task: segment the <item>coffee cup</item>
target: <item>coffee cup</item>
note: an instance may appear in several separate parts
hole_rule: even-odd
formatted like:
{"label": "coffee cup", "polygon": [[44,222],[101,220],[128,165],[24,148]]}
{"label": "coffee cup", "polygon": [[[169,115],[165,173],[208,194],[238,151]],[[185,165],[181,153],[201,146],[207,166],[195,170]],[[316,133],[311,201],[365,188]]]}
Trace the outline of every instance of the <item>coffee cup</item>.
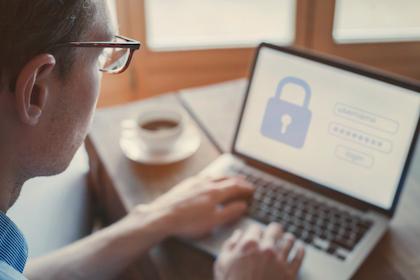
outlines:
{"label": "coffee cup", "polygon": [[183,113],[177,110],[169,108],[160,108],[150,108],[140,113],[136,121],[137,127],[138,135],[144,144],[147,150],[155,153],[159,152],[161,153],[169,151],[180,137],[184,129],[185,123],[185,117]]}

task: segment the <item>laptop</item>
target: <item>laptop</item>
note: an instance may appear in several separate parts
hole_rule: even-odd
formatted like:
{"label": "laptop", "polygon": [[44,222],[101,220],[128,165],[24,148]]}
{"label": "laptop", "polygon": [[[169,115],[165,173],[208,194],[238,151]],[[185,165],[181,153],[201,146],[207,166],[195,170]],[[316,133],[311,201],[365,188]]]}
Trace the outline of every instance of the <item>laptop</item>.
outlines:
{"label": "laptop", "polygon": [[222,155],[201,172],[206,175],[243,175],[257,187],[247,216],[234,225],[218,229],[210,237],[197,241],[187,241],[198,248],[217,256],[223,243],[236,228],[245,228],[252,224],[264,227],[271,222],[280,222],[286,231],[294,234],[299,242],[306,244],[306,256],[299,274],[299,279],[348,279],[353,275],[384,234],[397,206],[405,181],[419,132],[420,100],[420,85],[416,82],[393,77],[351,64],[296,50],[263,43],[259,46],[243,105],[231,152]]}

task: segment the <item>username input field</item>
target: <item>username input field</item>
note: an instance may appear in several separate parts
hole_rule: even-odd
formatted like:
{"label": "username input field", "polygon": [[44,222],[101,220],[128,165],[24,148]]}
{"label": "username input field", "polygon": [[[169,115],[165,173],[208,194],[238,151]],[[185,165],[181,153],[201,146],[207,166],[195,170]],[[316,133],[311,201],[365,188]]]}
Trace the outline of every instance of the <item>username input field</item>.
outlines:
{"label": "username input field", "polygon": [[397,133],[399,127],[399,123],[393,120],[387,118],[346,104],[341,103],[337,103],[334,110],[335,114],[340,117],[345,118],[351,121],[370,127],[374,129],[393,134]]}

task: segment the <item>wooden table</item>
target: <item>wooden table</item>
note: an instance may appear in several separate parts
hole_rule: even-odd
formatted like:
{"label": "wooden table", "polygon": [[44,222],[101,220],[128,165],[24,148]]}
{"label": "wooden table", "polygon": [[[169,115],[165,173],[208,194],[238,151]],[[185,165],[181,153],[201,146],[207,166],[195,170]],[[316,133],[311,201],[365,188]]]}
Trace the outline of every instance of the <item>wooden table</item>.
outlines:
{"label": "wooden table", "polygon": [[[137,204],[149,202],[182,180],[200,171],[225,151],[229,151],[243,98],[246,84],[245,79],[226,83],[169,94],[164,96],[109,109],[98,110],[91,131],[86,143],[90,159],[92,185],[96,198],[98,211],[108,224],[122,217]],[[167,104],[187,111],[196,125],[201,128],[202,144],[197,153],[188,159],[178,163],[159,167],[142,166],[126,159],[119,148],[120,122],[125,119],[136,116],[144,107],[153,104]],[[420,279],[420,220],[417,216],[420,212],[420,155],[417,151],[398,210],[387,233],[356,274],[354,279]],[[152,250],[150,254],[131,267],[123,279],[212,279],[212,258],[205,254],[175,240],[167,240]]]}

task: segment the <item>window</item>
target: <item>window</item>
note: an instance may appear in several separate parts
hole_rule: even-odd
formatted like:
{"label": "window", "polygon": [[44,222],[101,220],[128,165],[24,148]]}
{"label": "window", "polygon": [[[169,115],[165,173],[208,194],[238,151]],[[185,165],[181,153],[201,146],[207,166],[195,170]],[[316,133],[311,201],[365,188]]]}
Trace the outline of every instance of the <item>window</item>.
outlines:
{"label": "window", "polygon": [[416,0],[354,0],[350,1],[342,0],[337,0],[335,9],[334,32],[334,40],[338,43],[382,42],[415,41],[420,41],[420,1]]}
{"label": "window", "polygon": [[145,0],[147,43],[151,50],[176,50],[245,47],[255,47],[259,42],[264,41],[285,45],[292,44],[295,36],[295,0],[203,0]]}

